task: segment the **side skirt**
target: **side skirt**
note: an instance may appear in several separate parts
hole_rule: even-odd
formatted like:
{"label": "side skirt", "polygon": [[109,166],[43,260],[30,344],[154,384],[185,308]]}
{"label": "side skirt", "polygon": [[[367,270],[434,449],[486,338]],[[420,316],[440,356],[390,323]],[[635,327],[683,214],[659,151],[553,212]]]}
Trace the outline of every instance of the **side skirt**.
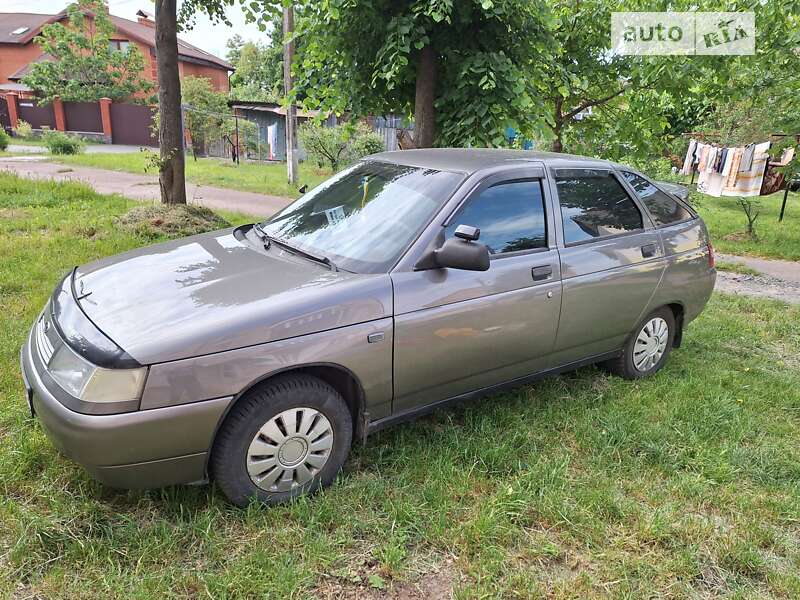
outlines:
{"label": "side skirt", "polygon": [[589,357],[560,366],[510,380],[502,383],[468,392],[463,394],[410,409],[400,413],[369,422],[368,426],[364,428],[364,434],[361,441],[365,442],[368,435],[379,431],[390,426],[410,421],[440,409],[463,402],[476,399],[514,388],[529,384],[545,377],[577,369],[581,367],[611,359],[621,355],[622,349]]}

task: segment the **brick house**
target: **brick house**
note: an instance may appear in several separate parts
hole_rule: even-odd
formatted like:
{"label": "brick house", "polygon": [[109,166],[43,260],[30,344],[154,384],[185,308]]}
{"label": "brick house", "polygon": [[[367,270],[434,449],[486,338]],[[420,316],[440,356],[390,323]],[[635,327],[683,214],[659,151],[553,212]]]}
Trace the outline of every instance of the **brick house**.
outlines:
{"label": "brick house", "polygon": [[[68,19],[66,10],[54,15],[23,13],[0,13],[0,94],[7,92],[16,92],[23,96],[29,90],[20,81],[28,71],[32,63],[50,59],[33,41],[44,25]],[[137,13],[137,22],[110,14],[110,18],[117,30],[110,43],[116,49],[125,49],[131,44],[136,45],[144,56],[145,64],[144,76],[157,84],[157,66],[155,54],[155,25],[152,15],[140,9]],[[209,79],[216,91],[229,92],[229,74],[234,69],[228,62],[179,39],[178,46],[180,76],[192,75]]]}

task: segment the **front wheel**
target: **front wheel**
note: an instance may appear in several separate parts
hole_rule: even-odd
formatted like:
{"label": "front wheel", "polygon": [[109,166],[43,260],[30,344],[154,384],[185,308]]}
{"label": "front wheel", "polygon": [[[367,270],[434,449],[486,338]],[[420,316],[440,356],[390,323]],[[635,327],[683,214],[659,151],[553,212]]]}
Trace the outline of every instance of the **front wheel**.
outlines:
{"label": "front wheel", "polygon": [[668,307],[662,307],[651,313],[642,321],[626,343],[621,356],[603,363],[609,371],[626,379],[638,379],[652,375],[662,368],[665,363],[672,348],[676,327],[674,315]]}
{"label": "front wheel", "polygon": [[329,485],[340,471],[348,455],[352,438],[352,421],[349,409],[340,394],[332,387],[318,378],[305,375],[288,375],[275,378],[251,390],[232,408],[220,429],[212,451],[211,470],[214,479],[231,502],[242,507],[254,500],[267,504],[276,504]]}

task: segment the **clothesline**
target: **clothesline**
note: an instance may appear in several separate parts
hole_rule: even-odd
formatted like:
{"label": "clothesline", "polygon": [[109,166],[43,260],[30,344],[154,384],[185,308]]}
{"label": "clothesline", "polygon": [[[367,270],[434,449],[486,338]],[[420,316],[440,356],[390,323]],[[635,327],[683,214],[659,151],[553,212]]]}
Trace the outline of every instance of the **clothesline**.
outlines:
{"label": "clothesline", "polygon": [[[732,147],[709,143],[692,138],[681,171],[685,175],[698,173],[697,190],[715,197],[726,196],[756,196],[772,193],[781,187],[783,180],[780,173],[775,172],[774,176],[765,177],[768,173],[770,141],[748,144],[744,146]],[[793,159],[794,148],[787,148],[777,166],[783,166]]]}

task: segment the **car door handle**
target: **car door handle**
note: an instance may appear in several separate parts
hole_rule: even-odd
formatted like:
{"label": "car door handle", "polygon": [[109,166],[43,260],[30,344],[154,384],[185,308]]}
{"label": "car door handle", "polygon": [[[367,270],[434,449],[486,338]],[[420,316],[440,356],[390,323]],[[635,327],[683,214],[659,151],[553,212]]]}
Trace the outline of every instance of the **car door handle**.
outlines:
{"label": "car door handle", "polygon": [[545,280],[551,277],[553,272],[552,266],[548,265],[539,266],[533,267],[531,271],[532,279],[536,281]]}
{"label": "car door handle", "polygon": [[641,253],[644,258],[649,258],[655,256],[657,249],[656,244],[646,244],[641,247]]}

